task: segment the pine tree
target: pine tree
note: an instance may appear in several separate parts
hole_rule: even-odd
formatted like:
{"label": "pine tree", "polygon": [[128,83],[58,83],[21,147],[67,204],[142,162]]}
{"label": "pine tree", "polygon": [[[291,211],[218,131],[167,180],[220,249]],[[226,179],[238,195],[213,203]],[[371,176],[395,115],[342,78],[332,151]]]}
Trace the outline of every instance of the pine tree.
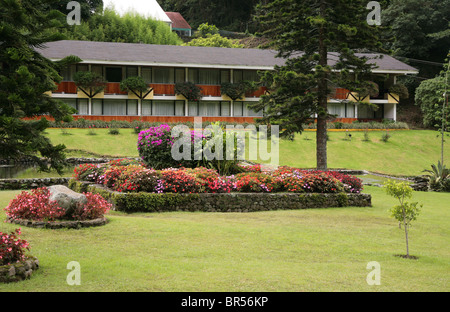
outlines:
{"label": "pine tree", "polygon": [[[265,111],[265,116],[259,122],[264,123],[278,124],[282,129],[281,135],[292,137],[295,132],[302,132],[304,123],[312,121],[311,117],[317,116],[317,169],[327,170],[327,120],[329,116],[327,109],[327,99],[335,87],[346,88],[356,92],[364,90],[367,86],[363,81],[369,76],[373,65],[369,64],[367,59],[354,54],[359,51],[380,49],[381,45],[378,39],[379,28],[367,24],[367,16],[370,11],[366,10],[367,1],[355,0],[276,0],[266,5],[258,7],[256,19],[261,23],[263,35],[271,39],[270,47],[278,51],[278,56],[286,59],[285,66],[276,67],[274,72],[265,74],[263,80],[271,92],[252,108]],[[333,58],[333,65],[328,61]]]}
{"label": "pine tree", "polygon": [[[71,117],[72,109],[63,103],[53,99],[44,93],[55,89],[55,82],[62,80],[57,71],[63,66],[80,60],[75,57],[69,57],[58,63],[55,63],[39,54],[35,48],[44,46],[48,42],[60,39],[60,35],[55,31],[55,27],[60,27],[61,13],[43,9],[52,1],[44,0],[21,1],[17,0],[0,0],[0,158],[4,159],[33,158],[45,171],[52,167],[58,170],[62,169],[64,158],[64,145],[53,146],[49,140],[43,135],[43,131],[49,126],[46,119],[27,121],[23,119],[46,115],[53,117],[58,121]],[[51,164],[49,168],[39,157],[47,158]]]}

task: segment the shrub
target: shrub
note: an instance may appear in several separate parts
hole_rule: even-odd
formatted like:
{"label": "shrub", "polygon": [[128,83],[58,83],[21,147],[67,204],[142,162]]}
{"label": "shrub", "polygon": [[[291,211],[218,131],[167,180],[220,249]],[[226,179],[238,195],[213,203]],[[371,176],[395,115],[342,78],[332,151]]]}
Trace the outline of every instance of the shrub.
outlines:
{"label": "shrub", "polygon": [[183,193],[197,193],[201,191],[201,183],[198,182],[196,178],[186,173],[185,171],[176,169],[167,169],[161,171],[162,180],[162,184],[164,188],[164,192]]}
{"label": "shrub", "polygon": [[127,170],[127,166],[110,166],[105,172],[103,176],[103,184],[108,187],[114,189],[118,188],[117,187],[117,181],[123,172]]}
{"label": "shrub", "polygon": [[104,172],[105,174],[106,167],[105,165],[97,164],[83,164],[76,167],[75,167],[73,176],[76,180],[83,181],[92,182],[100,184],[103,184]]}
{"label": "shrub", "polygon": [[111,135],[119,135],[120,133],[119,129],[111,128],[108,130],[108,133]]}
{"label": "shrub", "polygon": [[5,209],[7,216],[11,219],[23,219],[39,221],[47,220],[49,221],[53,221],[57,219],[61,219],[65,214],[65,210],[58,206],[58,204],[54,201],[50,201],[50,193],[48,188],[40,188],[30,191],[32,192],[23,191],[13,199]]}
{"label": "shrub", "polygon": [[72,218],[76,220],[84,221],[85,220],[93,220],[101,217],[110,210],[112,205],[106,201],[103,197],[97,194],[87,193],[82,193],[87,197],[87,202],[84,206],[80,206],[75,209]]}
{"label": "shrub", "polygon": [[37,221],[74,220],[89,220],[99,218],[111,208],[111,205],[99,195],[94,195],[88,192],[83,194],[87,197],[87,203],[76,208],[72,215],[67,215],[65,210],[58,205],[57,202],[50,200],[50,192],[48,188],[39,188],[28,192],[24,191],[14,198],[5,209],[8,218],[13,219],[23,219]]}
{"label": "shrub", "polygon": [[162,169],[166,168],[175,167],[179,164],[173,159],[171,152],[172,146],[174,141],[171,135],[171,130],[170,126],[166,124],[155,127],[151,127],[148,129],[140,132],[138,138],[138,148],[139,154],[146,166],[155,169]]}
{"label": "shrub", "polygon": [[318,174],[308,174],[302,177],[304,184],[304,191],[312,193],[336,193],[343,192],[344,188],[341,182],[335,178],[331,176],[324,173],[320,173]]}
{"label": "shrub", "polygon": [[384,142],[388,142],[388,141],[391,137],[390,133],[387,131],[386,132],[386,133],[382,135],[381,141],[382,140]]}
{"label": "shrub", "polygon": [[274,182],[271,176],[260,173],[244,173],[236,175],[236,190],[240,192],[272,192],[274,188],[273,186]]}
{"label": "shrub", "polygon": [[157,171],[136,166],[130,166],[124,171],[123,171],[117,180],[116,185],[116,190],[120,192],[154,192],[158,193],[162,192],[161,178],[161,174]]}
{"label": "shrub", "polygon": [[19,239],[19,235],[21,235],[21,229],[16,229],[15,231],[9,234],[4,233],[0,231],[0,265],[8,265],[16,262],[20,262],[26,260],[25,252],[30,249],[29,244],[26,240]]}

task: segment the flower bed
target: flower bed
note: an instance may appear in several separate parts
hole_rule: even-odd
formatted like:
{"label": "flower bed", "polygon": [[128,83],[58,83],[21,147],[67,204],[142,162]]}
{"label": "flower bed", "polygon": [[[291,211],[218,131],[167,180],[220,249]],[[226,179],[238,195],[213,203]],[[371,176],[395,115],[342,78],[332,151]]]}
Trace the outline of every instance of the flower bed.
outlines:
{"label": "flower bed", "polygon": [[33,271],[39,268],[39,262],[36,258],[25,255],[26,250],[29,250],[29,242],[19,238],[21,231],[20,229],[16,229],[15,231],[9,234],[0,232],[0,282],[6,283],[18,281],[30,278]]}
{"label": "flower bed", "polygon": [[75,170],[74,179],[69,182],[69,187],[76,192],[92,192],[100,194],[111,202],[116,210],[128,212],[191,211],[252,211],[282,209],[293,209],[327,207],[360,206],[371,206],[371,195],[362,194],[362,180],[347,174],[336,172],[303,170],[287,167],[281,167],[273,171],[263,171],[260,165],[248,166],[241,166],[244,172],[230,176],[221,176],[215,170],[202,167],[196,168],[172,168],[157,170],[147,168],[142,164],[117,161],[102,165],[81,165]]}
{"label": "flower bed", "polygon": [[139,192],[162,193],[230,193],[237,192],[278,193],[359,193],[363,190],[362,180],[350,175],[334,171],[320,171],[304,170],[288,167],[280,167],[276,170],[264,172],[260,165],[248,166],[241,166],[244,172],[229,176],[220,176],[216,170],[201,167],[197,168],[172,168],[157,170],[147,168],[142,164],[135,162],[123,162],[119,160],[105,164],[87,164],[76,167],[74,174],[75,180],[90,182],[103,185],[115,191],[127,193]]}
{"label": "flower bed", "polygon": [[88,192],[83,194],[86,198],[86,202],[77,204],[70,212],[60,207],[58,203],[50,198],[51,195],[49,189],[44,187],[35,189],[29,192],[23,191],[12,200],[5,209],[7,218],[6,222],[19,224],[25,226],[47,228],[76,228],[101,225],[105,224],[107,221],[104,215],[111,207],[111,204],[99,195]]}

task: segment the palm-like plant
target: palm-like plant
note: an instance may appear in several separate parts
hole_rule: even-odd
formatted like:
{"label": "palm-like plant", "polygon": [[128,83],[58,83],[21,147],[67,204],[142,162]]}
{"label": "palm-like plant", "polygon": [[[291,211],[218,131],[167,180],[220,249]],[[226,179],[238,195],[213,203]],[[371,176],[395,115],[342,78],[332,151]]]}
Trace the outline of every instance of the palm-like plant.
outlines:
{"label": "palm-like plant", "polygon": [[430,180],[430,189],[439,191],[441,188],[441,183],[442,183],[448,178],[450,178],[450,169],[445,166],[444,164],[439,161],[437,165],[431,165],[432,170],[423,170],[423,172],[426,172],[430,174],[426,175],[427,176],[428,176]]}

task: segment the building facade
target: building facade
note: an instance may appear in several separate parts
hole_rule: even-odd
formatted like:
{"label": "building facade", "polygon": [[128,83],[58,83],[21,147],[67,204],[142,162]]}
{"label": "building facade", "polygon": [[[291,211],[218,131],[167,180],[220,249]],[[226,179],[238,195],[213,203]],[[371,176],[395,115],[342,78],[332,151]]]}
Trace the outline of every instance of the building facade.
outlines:
{"label": "building facade", "polygon": [[[76,55],[84,61],[65,69],[61,73],[63,80],[51,94],[52,97],[62,100],[77,110],[76,118],[108,120],[133,120],[173,122],[193,121],[194,117],[200,116],[209,121],[252,122],[264,113],[252,111],[248,106],[259,99],[267,90],[263,87],[248,93],[241,99],[234,101],[221,93],[221,84],[226,82],[235,83],[241,81],[258,81],[258,71],[273,70],[274,66],[283,64],[283,59],[275,58],[276,51],[256,49],[237,49],[119,43],[76,41],[59,41],[46,44],[39,52],[49,59],[56,61],[70,55]],[[346,89],[336,89],[329,99],[329,111],[340,121],[396,119],[396,111],[399,98],[387,91],[391,85],[395,84],[398,76],[418,73],[415,69],[387,55],[376,60],[378,68],[373,71],[375,77],[380,76],[378,83],[380,91],[378,97],[358,99],[377,104],[380,108],[374,111],[370,106],[356,103],[357,95]],[[107,83],[104,91],[91,99],[78,89],[73,80],[73,75],[79,71],[91,71],[103,76]],[[124,78],[141,76],[152,91],[144,99],[140,99],[133,94],[120,90],[120,83]],[[179,82],[193,82],[202,89],[201,101],[190,102],[183,97],[175,94],[175,85]]]}

